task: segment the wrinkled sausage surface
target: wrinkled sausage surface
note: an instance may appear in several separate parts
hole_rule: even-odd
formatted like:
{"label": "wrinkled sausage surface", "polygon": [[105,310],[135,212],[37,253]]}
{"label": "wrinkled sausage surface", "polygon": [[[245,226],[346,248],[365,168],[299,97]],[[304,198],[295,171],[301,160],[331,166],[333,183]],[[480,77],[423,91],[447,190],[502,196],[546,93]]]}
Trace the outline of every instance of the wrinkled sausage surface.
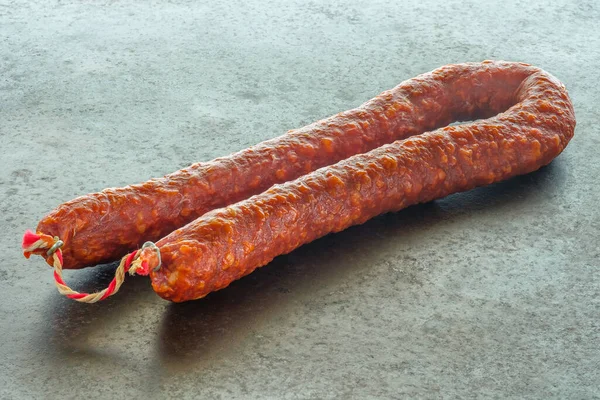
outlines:
{"label": "wrinkled sausage surface", "polygon": [[[377,215],[530,172],[547,164],[563,150],[573,135],[575,126],[574,110],[565,88],[558,80],[540,69],[517,63],[485,62],[446,66],[406,82],[359,110],[369,109],[369,117],[357,118],[363,111],[352,110],[347,123],[357,127],[361,140],[365,140],[369,126],[375,126],[374,131],[390,129],[397,133],[399,125],[410,124],[402,130],[410,133],[457,119],[490,118],[430,131],[359,154],[286,183],[276,185],[264,192],[232,205],[209,212],[157,242],[162,255],[162,266],[151,274],[153,288],[163,298],[177,302],[200,298],[212,291],[221,289],[280,255],[325,235],[364,222]],[[149,248],[141,254],[152,266],[158,265],[155,253]],[[357,139],[355,146],[362,149],[366,147]],[[425,114],[433,121],[419,121]],[[338,122],[346,118],[341,114],[335,117]]]}

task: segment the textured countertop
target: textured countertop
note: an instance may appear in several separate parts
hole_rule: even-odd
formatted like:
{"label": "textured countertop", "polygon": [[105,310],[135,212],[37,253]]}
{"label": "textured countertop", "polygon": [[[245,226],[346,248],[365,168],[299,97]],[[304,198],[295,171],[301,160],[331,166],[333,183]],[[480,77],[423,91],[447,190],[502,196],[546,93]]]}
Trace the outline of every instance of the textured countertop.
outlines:
{"label": "textured countertop", "polygon": [[[355,2],[251,1],[244,2],[146,1],[0,1],[0,241],[4,253],[0,266],[0,398],[221,398],[324,399],[404,398],[600,398],[600,215],[597,204],[600,191],[600,83],[600,5],[594,1],[359,1]],[[488,59],[523,61],[544,68],[565,83],[574,103],[578,124],[573,142],[551,165],[533,174],[384,216],[299,249],[203,300],[176,305],[156,297],[146,277],[129,278],[116,296],[96,305],[81,305],[57,295],[50,270],[39,257],[25,261],[19,247],[22,233],[58,204],[79,195],[163,175],[195,162],[222,156],[361,103],[404,80],[445,64]],[[92,291],[108,284],[115,265],[65,272],[65,279],[75,287]]]}

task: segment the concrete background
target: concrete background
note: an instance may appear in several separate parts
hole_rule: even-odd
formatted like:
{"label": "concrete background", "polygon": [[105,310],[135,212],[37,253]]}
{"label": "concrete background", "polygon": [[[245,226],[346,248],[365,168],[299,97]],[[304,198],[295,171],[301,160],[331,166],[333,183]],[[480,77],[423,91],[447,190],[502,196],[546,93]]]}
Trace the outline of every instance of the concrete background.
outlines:
{"label": "concrete background", "polygon": [[[600,214],[598,210],[600,123],[600,4],[595,1],[377,1],[333,2],[276,1],[0,1],[0,241],[4,255],[0,265],[0,398],[211,398],[332,399],[399,398],[600,398]],[[530,175],[385,216],[304,247],[203,300],[174,306],[156,297],[146,278],[129,278],[119,294],[96,306],[79,305],[56,294],[50,271],[40,259],[24,260],[19,247],[22,233],[56,205],[79,195],[166,174],[189,164],[227,154],[315,120],[355,106],[406,79],[448,63],[500,59],[529,62],[550,71],[566,84],[574,102],[578,123],[575,137],[564,153],[548,167]],[[65,273],[65,278],[77,288],[95,290],[109,283],[114,265]]]}

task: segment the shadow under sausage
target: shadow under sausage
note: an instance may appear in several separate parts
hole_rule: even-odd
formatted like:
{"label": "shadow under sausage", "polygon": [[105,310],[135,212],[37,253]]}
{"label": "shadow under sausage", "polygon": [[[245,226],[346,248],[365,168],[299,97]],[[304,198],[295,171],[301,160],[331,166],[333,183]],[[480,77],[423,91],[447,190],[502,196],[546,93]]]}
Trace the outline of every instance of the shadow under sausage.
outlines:
{"label": "shadow under sausage", "polygon": [[[131,277],[127,275],[126,279],[119,292],[105,300],[94,304],[82,304],[54,293],[48,298],[43,313],[45,320],[41,321],[39,333],[33,339],[35,348],[44,349],[41,355],[50,371],[58,371],[66,367],[82,363],[99,363],[108,366],[131,364],[132,360],[118,348],[102,342],[106,336],[106,342],[110,341],[110,334],[125,335],[127,328],[120,322],[148,307],[154,301],[161,302],[152,290],[148,279],[144,277]],[[105,288],[113,278],[118,262],[80,270],[69,270],[64,272],[65,280],[74,288],[92,292]],[[160,308],[164,310],[164,301]]]}
{"label": "shadow under sausage", "polygon": [[282,313],[291,312],[294,304],[309,300],[315,285],[334,288],[347,276],[369,266],[356,263],[357,259],[368,260],[384,246],[388,246],[412,235],[425,236],[433,227],[445,221],[461,219],[469,215],[491,212],[498,213],[506,208],[525,207],[558,195],[563,188],[566,173],[559,163],[555,162],[533,173],[424,204],[416,205],[395,213],[386,214],[375,218],[362,225],[353,227],[336,234],[332,234],[304,246],[287,255],[278,257],[268,265],[233,283],[227,288],[210,294],[203,299],[185,303],[168,305],[161,324],[157,349],[158,363],[169,370],[176,370],[198,364],[208,364],[226,354],[247,333],[260,326],[261,322]]}

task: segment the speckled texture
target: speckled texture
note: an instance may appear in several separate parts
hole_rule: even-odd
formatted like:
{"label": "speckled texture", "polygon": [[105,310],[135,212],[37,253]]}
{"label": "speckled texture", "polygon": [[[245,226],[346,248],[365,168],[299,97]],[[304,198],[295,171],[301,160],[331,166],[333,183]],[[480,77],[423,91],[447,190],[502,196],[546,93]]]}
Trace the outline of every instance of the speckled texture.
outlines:
{"label": "speckled texture", "polygon": [[[357,399],[370,398],[592,398],[600,396],[599,213],[600,164],[596,163],[600,140],[597,67],[600,63],[600,7],[596,1],[435,1],[284,2],[160,2],[5,2],[0,5],[0,206],[0,240],[6,249],[0,270],[0,398],[8,398],[164,398],[166,393],[183,398]],[[309,244],[200,301],[174,305],[157,298],[147,278],[128,279],[117,296],[91,307],[58,297],[46,264],[23,259],[19,246],[22,233],[56,205],[81,194],[137,182],[236,151],[337,112],[351,108],[406,79],[445,64],[484,59],[521,60],[550,71],[564,82],[574,103],[578,123],[574,139],[556,160],[536,173],[388,215]],[[109,283],[111,267],[65,272],[65,279],[77,288],[93,290]]]}

